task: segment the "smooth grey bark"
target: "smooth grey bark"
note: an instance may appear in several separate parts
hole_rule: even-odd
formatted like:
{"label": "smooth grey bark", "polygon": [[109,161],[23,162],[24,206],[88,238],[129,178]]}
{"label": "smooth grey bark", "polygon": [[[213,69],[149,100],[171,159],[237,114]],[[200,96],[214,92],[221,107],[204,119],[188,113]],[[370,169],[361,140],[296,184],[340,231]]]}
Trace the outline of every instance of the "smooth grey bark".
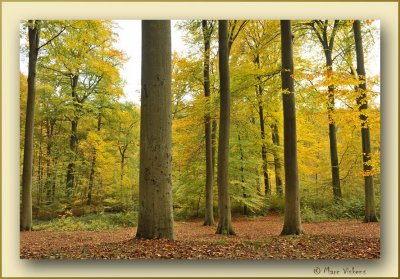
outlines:
{"label": "smooth grey bark", "polygon": [[231,209],[229,191],[229,145],[230,123],[230,88],[229,65],[229,59],[228,26],[228,21],[224,20],[219,20],[219,63],[220,85],[220,121],[219,130],[218,153],[218,198],[219,220],[216,234],[235,235],[231,222]]}
{"label": "smooth grey bark", "polygon": [[213,204],[213,171],[212,144],[212,135],[211,118],[209,109],[210,97],[210,45],[211,35],[213,27],[207,20],[202,20],[202,28],[204,47],[203,69],[204,85],[204,92],[206,99],[206,110],[204,118],[205,130],[205,145],[206,167],[206,185],[205,190],[206,194],[205,205],[205,216],[204,225],[210,226],[214,225]]}
{"label": "smooth grey bark", "polygon": [[54,119],[47,119],[46,122],[46,134],[47,138],[46,147],[46,201],[47,203],[51,203],[54,199],[53,191],[52,190],[54,186],[55,182],[54,176],[53,175],[54,167],[54,163],[51,156],[53,143],[54,127],[56,120]]}
{"label": "smooth grey bark", "polygon": [[[262,166],[264,179],[265,195],[267,196],[271,194],[268,171],[267,152],[267,150],[265,142],[265,131],[264,110],[262,104],[263,88],[261,82],[261,77],[257,76],[256,94],[258,101],[258,109],[260,125],[260,132],[262,143],[261,153],[262,161]],[[259,54],[257,54],[254,59],[254,63],[257,67],[259,69],[261,68],[260,63],[260,58]]]}
{"label": "smooth grey bark", "polygon": [[[118,149],[121,157],[120,164],[120,172],[121,170],[120,177],[120,193],[121,205],[123,208],[124,203],[123,202],[124,197],[123,194],[123,182],[125,171],[125,159],[127,159],[127,158],[126,154],[129,143],[125,143],[122,145],[118,146]],[[126,207],[126,204],[125,205]]]}
{"label": "smooth grey bark", "polygon": [[274,159],[275,174],[276,188],[276,192],[279,197],[283,197],[282,180],[282,171],[280,159],[278,153],[279,152],[275,149],[280,147],[280,143],[279,136],[278,127],[276,123],[275,123],[271,125],[272,135],[272,141],[275,146],[273,153]]}
{"label": "smooth grey bark", "polygon": [[[340,182],[340,176],[338,154],[337,146],[336,129],[336,125],[333,116],[335,108],[334,88],[333,84],[328,87],[328,108],[329,130],[330,154],[331,159],[332,177],[332,183],[334,199],[337,201],[342,198]],[[328,76],[332,74],[332,64],[331,51],[327,50],[329,51],[325,51],[326,59],[327,72]]]}
{"label": "smooth grey bark", "polygon": [[212,121],[212,122],[211,143],[212,141],[212,159],[213,175],[215,174],[215,164],[216,144],[217,126],[217,122],[214,118]]}
{"label": "smooth grey bark", "polygon": [[365,113],[368,108],[368,103],[366,93],[367,88],[366,83],[366,73],[364,63],[364,57],[361,30],[361,25],[359,20],[355,20],[353,24],[353,29],[355,42],[357,63],[357,72],[359,83],[357,88],[359,95],[357,99],[360,114],[359,117],[361,121],[362,150],[363,156],[363,164],[365,188],[365,213],[364,222],[377,222],[378,220],[376,215],[374,189],[372,171],[372,167],[370,163],[371,157],[370,131],[368,123],[368,115]]}
{"label": "smooth grey bark", "polygon": [[20,231],[30,231],[32,227],[32,177],[33,145],[34,117],[36,86],[36,77],[38,53],[39,49],[40,29],[39,25],[41,21],[33,20],[29,20],[28,32],[29,48],[28,75],[28,94],[27,99],[26,122],[25,130],[24,149],[23,169],[22,180],[22,203],[20,225]]}
{"label": "smooth grey bark", "polygon": [[173,223],[172,192],[172,183],[171,179],[172,167],[171,141],[172,125],[171,100],[171,24],[169,20],[142,20],[142,72],[140,139],[140,162],[139,185],[139,217],[136,237],[149,239],[160,238],[175,239]]}
{"label": "smooth grey bark", "polygon": [[[330,153],[331,163],[332,186],[333,194],[335,201],[341,200],[342,196],[341,192],[339,164],[337,146],[336,131],[336,127],[333,115],[335,108],[335,89],[333,85],[328,85],[328,99],[327,104],[328,108],[329,130]],[[311,22],[311,27],[317,36],[323,48],[326,61],[326,66],[327,76],[329,77],[334,73],[332,68],[333,64],[332,54],[334,43],[335,36],[339,25],[339,20],[335,20],[332,30],[331,36],[328,39],[328,20],[323,21],[319,20]],[[315,27],[315,23],[319,27],[317,28]]]}
{"label": "smooth grey bark", "polygon": [[[75,182],[75,164],[78,136],[77,138],[78,121],[78,117],[74,116],[71,121],[70,147],[70,150],[73,157],[67,167],[66,189],[67,197],[70,198],[72,197],[73,189]],[[77,100],[77,93],[76,91],[78,83],[79,75],[74,75],[70,77],[71,81],[71,96],[73,99],[74,106],[76,106],[78,101]]]}
{"label": "smooth grey bark", "polygon": [[[92,203],[92,195],[94,183],[95,170],[97,157],[97,153],[95,148],[93,148],[92,160],[91,165],[91,169],[89,179],[88,191],[87,198],[87,205],[89,205],[89,207]],[[101,114],[99,113],[97,117],[97,132],[99,133],[101,129]]]}
{"label": "smooth grey bark", "polygon": [[[244,185],[245,181],[244,176],[244,156],[243,149],[242,147],[240,134],[238,134],[238,141],[240,156],[241,165],[240,169],[241,173],[241,181],[242,185],[243,197],[245,200],[247,197],[246,188]],[[243,206],[243,213],[244,215],[248,215],[248,208],[246,203],[244,203]]]}
{"label": "smooth grey bark", "polygon": [[282,93],[283,107],[284,133],[284,155],[285,177],[285,197],[284,226],[281,235],[297,235],[302,233],[300,214],[299,179],[298,178],[297,147],[296,124],[296,115],[294,89],[294,81],[292,77],[294,72],[293,63],[293,50],[292,41],[291,20],[280,20],[281,30],[281,43],[282,67],[281,74],[283,95]]}

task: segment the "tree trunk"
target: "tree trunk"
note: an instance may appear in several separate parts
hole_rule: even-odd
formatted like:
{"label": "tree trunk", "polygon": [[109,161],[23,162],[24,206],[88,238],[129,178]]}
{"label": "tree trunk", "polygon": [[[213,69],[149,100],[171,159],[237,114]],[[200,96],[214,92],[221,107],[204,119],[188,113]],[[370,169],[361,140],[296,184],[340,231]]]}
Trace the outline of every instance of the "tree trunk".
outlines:
{"label": "tree trunk", "polygon": [[[337,201],[342,198],[341,191],[340,183],[339,166],[337,146],[336,131],[336,127],[333,115],[334,114],[335,106],[334,92],[335,90],[333,85],[328,85],[328,109],[329,129],[330,151],[331,160],[332,176],[332,182],[334,199]],[[331,50],[326,48],[325,53],[326,61],[327,75],[329,78],[332,74],[332,65],[333,63],[331,55]]]}
{"label": "tree trunk", "polygon": [[280,145],[278,127],[276,123],[275,123],[271,125],[272,135],[272,139],[273,143],[275,146],[273,154],[274,158],[275,173],[276,187],[276,192],[279,197],[283,196],[282,182],[281,171],[281,163],[279,157],[278,151],[275,149],[281,146]]}
{"label": "tree trunk", "polygon": [[[265,142],[265,128],[264,113],[262,103],[263,88],[261,84],[261,77],[257,76],[256,94],[258,101],[258,109],[260,125],[260,132],[262,143],[261,153],[262,159],[262,165],[264,180],[264,191],[266,196],[270,195],[272,193],[271,192],[268,173],[267,150]],[[254,64],[256,65],[257,69],[260,69],[260,60],[259,54],[257,54],[254,60]]]}
{"label": "tree trunk", "polygon": [[75,169],[76,150],[77,142],[77,127],[78,123],[77,119],[73,119],[71,122],[71,126],[70,145],[70,150],[72,154],[72,161],[68,164],[67,171],[67,178],[66,189],[67,195],[70,199],[72,197],[73,189],[75,181],[75,173],[74,175]]}
{"label": "tree trunk", "polygon": [[51,154],[53,142],[53,136],[54,130],[55,120],[49,118],[46,122],[47,147],[46,150],[46,201],[47,203],[51,203],[52,199],[52,192],[53,184],[54,182],[55,184],[53,172],[54,174],[54,164],[51,157]]}
{"label": "tree trunk", "polygon": [[212,129],[211,124],[210,109],[209,105],[210,101],[210,47],[211,33],[212,31],[206,20],[202,20],[202,28],[204,43],[204,67],[203,71],[204,79],[204,91],[206,99],[206,110],[204,119],[205,125],[205,140],[206,172],[206,197],[205,216],[204,225],[209,226],[214,225],[213,206],[213,169],[212,146]]}
{"label": "tree trunk", "polygon": [[262,164],[264,180],[265,191],[265,195],[267,196],[271,194],[271,191],[269,181],[268,171],[267,154],[267,149],[265,143],[265,128],[264,117],[263,108],[261,104],[259,104],[259,110],[260,130],[262,142]]}
{"label": "tree trunk", "polygon": [[[69,164],[68,163],[67,171],[66,190],[68,198],[72,197],[73,190],[75,179],[75,166],[77,143],[77,133],[78,119],[75,115],[74,117],[71,121],[71,126],[70,145],[70,149],[72,156],[72,158]],[[78,75],[74,75],[71,79],[71,93],[75,108],[76,102],[76,90],[79,76]]]}
{"label": "tree trunk", "polygon": [[172,183],[171,179],[172,167],[171,140],[172,119],[171,110],[171,28],[169,20],[143,20],[142,25],[142,71],[141,108],[140,141],[140,163],[139,186],[139,217],[136,237],[149,239],[158,238],[174,239],[172,196]]}
{"label": "tree trunk", "polygon": [[120,176],[120,194],[121,206],[123,209],[124,204],[123,199],[124,201],[123,188],[124,171],[125,165],[125,158],[126,160],[125,154],[127,146],[126,145],[120,149],[120,153],[121,157],[120,166],[121,171]]}
{"label": "tree trunk", "polygon": [[42,139],[43,127],[41,122],[40,124],[40,136],[39,140],[38,157],[38,161],[37,178],[38,176],[37,183],[37,187],[38,191],[37,192],[37,206],[40,207],[41,205],[42,194],[43,188],[42,182],[43,170],[42,157],[43,159],[42,148]]}
{"label": "tree trunk", "polygon": [[[245,200],[247,197],[246,188],[244,185],[245,180],[244,177],[244,157],[240,134],[238,134],[238,142],[240,154],[241,168],[240,167],[241,173],[241,181],[242,185],[243,197]],[[244,215],[248,215],[248,208],[246,203],[244,203],[243,206],[243,213]]]}
{"label": "tree trunk", "polygon": [[[92,203],[92,196],[94,181],[95,170],[96,162],[96,149],[94,149],[93,152],[92,158],[91,169],[89,179],[89,183],[87,199],[87,205],[89,205],[89,207]],[[99,113],[97,117],[98,119],[97,128],[97,132],[99,133],[101,129],[101,114]]]}
{"label": "tree trunk", "polygon": [[294,81],[292,77],[294,72],[293,65],[293,52],[292,43],[291,20],[280,20],[281,30],[281,42],[282,46],[281,50],[282,56],[282,68],[281,72],[282,82],[282,89],[284,129],[284,155],[285,177],[285,213],[283,231],[282,229],[281,235],[297,235],[302,233],[300,215],[300,208],[299,185],[298,176],[296,123],[295,99],[294,92]]}
{"label": "tree trunk", "polygon": [[229,165],[229,144],[230,122],[230,89],[229,66],[228,35],[228,21],[224,20],[219,20],[219,60],[220,82],[220,120],[219,131],[218,154],[218,194],[219,218],[218,227],[216,233],[218,234],[231,235],[236,235],[231,224],[231,209],[229,191],[229,175],[228,171]]}
{"label": "tree trunk", "polygon": [[212,121],[212,122],[211,143],[212,141],[212,161],[213,177],[215,174],[215,166],[216,144],[217,126],[217,122],[214,118]]}
{"label": "tree trunk", "polygon": [[20,224],[20,230],[22,231],[31,230],[32,224],[32,176],[33,144],[34,115],[36,88],[36,73],[38,54],[39,41],[40,35],[39,21],[29,20],[28,34],[29,40],[29,50],[28,73],[28,93],[27,100],[26,123],[25,129],[24,152],[22,182],[22,208]]}
{"label": "tree trunk", "polygon": [[357,72],[359,80],[358,89],[359,95],[357,99],[357,104],[359,108],[361,124],[362,147],[363,159],[363,165],[365,185],[365,215],[364,222],[378,222],[375,209],[374,190],[371,161],[371,155],[370,132],[368,122],[368,116],[366,113],[368,106],[366,92],[367,89],[366,84],[366,73],[364,65],[364,58],[362,40],[360,21],[356,19],[353,24],[354,36],[356,48],[357,66]]}

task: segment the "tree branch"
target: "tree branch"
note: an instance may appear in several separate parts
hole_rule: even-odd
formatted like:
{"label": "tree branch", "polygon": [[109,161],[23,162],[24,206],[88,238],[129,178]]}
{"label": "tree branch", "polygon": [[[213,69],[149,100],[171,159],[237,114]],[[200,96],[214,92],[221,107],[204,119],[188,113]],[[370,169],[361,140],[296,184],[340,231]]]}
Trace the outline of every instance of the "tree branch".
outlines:
{"label": "tree branch", "polygon": [[39,50],[50,43],[55,39],[61,35],[66,29],[65,25],[60,31],[61,32],[59,32],[45,43],[37,48],[37,50]]}

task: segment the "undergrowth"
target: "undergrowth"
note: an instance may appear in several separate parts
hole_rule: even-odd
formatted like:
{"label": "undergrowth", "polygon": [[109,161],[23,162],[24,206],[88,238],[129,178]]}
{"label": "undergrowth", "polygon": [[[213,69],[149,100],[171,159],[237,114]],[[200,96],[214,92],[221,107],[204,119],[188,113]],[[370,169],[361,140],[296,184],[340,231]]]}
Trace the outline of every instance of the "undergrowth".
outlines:
{"label": "undergrowth", "polygon": [[[331,221],[347,219],[352,219],[363,220],[364,216],[364,196],[359,196],[343,198],[340,202],[334,202],[325,197],[321,196],[320,197],[316,196],[312,197],[308,196],[307,198],[301,199],[301,218],[302,222],[316,222]],[[284,215],[284,198],[280,198],[275,196],[271,196],[266,199],[266,204],[265,209],[266,214],[271,214]],[[380,205],[379,198],[376,198],[376,210],[378,219],[380,215]]]}
{"label": "undergrowth", "polygon": [[116,228],[127,227],[133,227],[137,226],[138,213],[135,211],[131,211],[123,213],[107,213],[91,214],[83,216],[78,217],[67,214],[64,215],[59,218],[46,221],[33,220],[33,230],[60,231],[83,231],[81,230],[96,231],[111,230]]}

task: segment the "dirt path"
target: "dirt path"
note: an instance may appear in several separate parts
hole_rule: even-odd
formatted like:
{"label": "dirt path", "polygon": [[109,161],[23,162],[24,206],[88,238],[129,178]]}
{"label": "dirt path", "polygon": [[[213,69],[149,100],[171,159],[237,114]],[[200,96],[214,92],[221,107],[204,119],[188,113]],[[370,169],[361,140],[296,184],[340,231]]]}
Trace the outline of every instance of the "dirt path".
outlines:
{"label": "dirt path", "polygon": [[136,259],[140,258],[189,259],[298,259],[355,259],[380,258],[380,228],[379,223],[370,223],[366,224],[359,221],[343,221],[303,224],[304,235],[280,237],[279,234],[283,225],[283,217],[272,216],[251,219],[245,218],[234,219],[233,225],[237,235],[227,237],[215,234],[216,227],[204,227],[201,220],[175,222],[177,241],[157,240],[138,240],[134,239],[136,228],[128,228],[111,231],[95,232],[89,231],[67,232],[52,232],[46,231],[20,232],[21,259],[39,259],[43,258],[58,259]]}

